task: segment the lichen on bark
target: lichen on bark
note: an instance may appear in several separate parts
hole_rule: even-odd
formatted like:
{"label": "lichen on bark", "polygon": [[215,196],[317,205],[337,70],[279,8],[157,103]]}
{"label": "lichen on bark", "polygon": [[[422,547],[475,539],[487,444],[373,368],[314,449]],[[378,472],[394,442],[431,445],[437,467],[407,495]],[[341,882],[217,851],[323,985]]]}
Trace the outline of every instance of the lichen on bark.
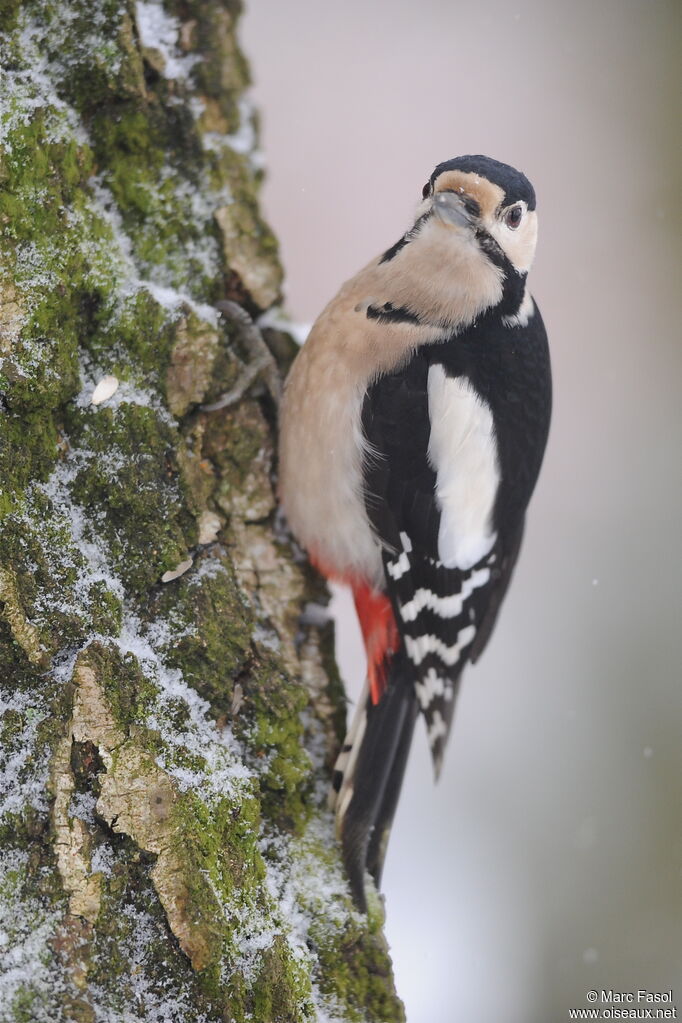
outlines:
{"label": "lichen on bark", "polygon": [[[288,1021],[402,1020],[377,907],[367,920],[353,911],[324,797],[342,724],[342,696],[331,653],[330,628],[300,615],[305,603],[327,598],[278,523],[273,482],[276,414],[273,383],[250,379],[242,400],[221,405],[220,395],[235,394],[251,353],[243,345],[243,323],[217,313],[219,300],[237,301],[255,318],[278,298],[282,278],[274,238],[260,215],[253,115],[244,96],[249,74],[234,35],[240,5],[230,0],[5,1],[0,7],[0,576],[0,1020],[4,1021]],[[273,350],[288,357],[288,341],[269,332]],[[104,377],[114,378],[106,400],[92,397]]]}

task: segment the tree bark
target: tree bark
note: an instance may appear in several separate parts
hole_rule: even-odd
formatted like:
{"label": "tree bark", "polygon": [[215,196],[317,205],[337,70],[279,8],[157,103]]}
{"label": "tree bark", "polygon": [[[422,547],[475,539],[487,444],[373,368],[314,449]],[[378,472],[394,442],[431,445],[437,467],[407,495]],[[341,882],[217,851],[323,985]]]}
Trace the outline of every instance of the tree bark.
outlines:
{"label": "tree bark", "polygon": [[[328,778],[343,726],[343,694],[333,660],[331,628],[319,610],[327,595],[277,520],[273,480],[277,385],[256,333],[233,306],[220,318],[215,303],[230,298],[255,318],[278,299],[281,279],[275,240],[259,214],[254,116],[243,96],[249,73],[234,36],[239,4],[230,0],[123,0],[1,0],[0,284],[0,1021],[216,1021],[401,1020],[377,899],[366,919],[353,911],[326,807]],[[283,369],[294,347],[285,334],[264,332]]]}

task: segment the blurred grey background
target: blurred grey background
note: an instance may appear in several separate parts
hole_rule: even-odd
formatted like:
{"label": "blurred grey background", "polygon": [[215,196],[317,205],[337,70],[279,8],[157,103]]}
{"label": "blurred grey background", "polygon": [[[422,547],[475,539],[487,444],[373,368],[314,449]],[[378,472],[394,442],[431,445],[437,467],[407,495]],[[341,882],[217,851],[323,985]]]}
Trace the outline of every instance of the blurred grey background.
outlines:
{"label": "blurred grey background", "polygon": [[[476,669],[466,672],[442,782],[434,787],[422,729],[416,740],[386,866],[387,930],[409,1023],[560,1023],[572,1008],[585,1008],[587,989],[674,990],[682,1017],[682,695],[680,394],[682,358],[679,326],[681,181],[678,113],[682,5],[672,0],[605,0],[601,2],[345,0],[343,4],[305,0],[248,0],[241,37],[252,64],[268,174],[264,209],[281,240],[289,311],[296,320],[312,321],[345,279],[402,235],[434,164],[463,153],[484,153],[518,166],[533,180],[539,197],[540,243],[530,282],[551,334],[556,392],[555,416],[545,466],[532,504],[523,555],[492,644]],[[339,657],[350,688],[357,692],[364,669],[358,630],[340,599]]]}

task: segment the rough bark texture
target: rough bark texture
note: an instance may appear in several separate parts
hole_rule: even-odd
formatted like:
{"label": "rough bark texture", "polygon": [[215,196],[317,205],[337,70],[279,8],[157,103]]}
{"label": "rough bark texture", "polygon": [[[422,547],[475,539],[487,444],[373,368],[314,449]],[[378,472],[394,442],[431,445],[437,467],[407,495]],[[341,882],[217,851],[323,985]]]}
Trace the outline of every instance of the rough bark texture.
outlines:
{"label": "rough bark texture", "polygon": [[[258,213],[254,118],[242,96],[248,72],[234,35],[238,4],[225,0],[131,3],[127,0],[2,0],[0,231],[0,1021],[208,1021],[401,1020],[376,902],[366,920],[352,910],[324,797],[343,714],[328,625],[302,607],[326,598],[276,520],[273,481],[275,402],[257,380],[241,402],[209,412],[204,409],[234,387],[252,354],[239,348],[242,329],[217,315],[213,303],[231,297],[256,316],[277,300],[281,280],[275,241]],[[103,402],[94,387],[109,375],[119,387]],[[286,362],[288,340],[271,332],[269,341]]]}

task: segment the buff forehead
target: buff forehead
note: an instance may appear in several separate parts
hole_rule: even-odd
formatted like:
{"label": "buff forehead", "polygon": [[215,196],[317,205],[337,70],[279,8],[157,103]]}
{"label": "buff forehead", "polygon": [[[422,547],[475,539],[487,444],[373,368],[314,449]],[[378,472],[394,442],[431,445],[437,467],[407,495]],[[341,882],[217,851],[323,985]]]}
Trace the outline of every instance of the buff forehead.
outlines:
{"label": "buff forehead", "polygon": [[483,216],[492,217],[504,202],[505,194],[501,187],[475,173],[458,170],[449,170],[439,175],[434,184],[434,193],[448,190],[467,195],[478,202]]}

